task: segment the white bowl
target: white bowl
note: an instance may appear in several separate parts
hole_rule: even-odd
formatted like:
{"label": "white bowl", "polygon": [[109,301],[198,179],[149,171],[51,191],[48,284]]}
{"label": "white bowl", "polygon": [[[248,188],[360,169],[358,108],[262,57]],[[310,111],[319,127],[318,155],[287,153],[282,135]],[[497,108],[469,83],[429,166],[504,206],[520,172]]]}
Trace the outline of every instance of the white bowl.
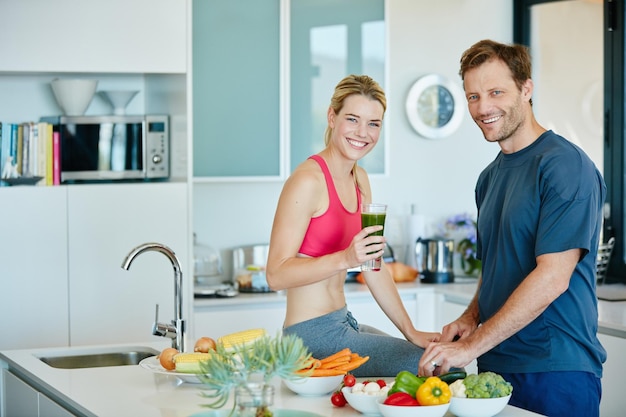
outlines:
{"label": "white bowl", "polygon": [[344,375],[336,375],[338,376],[316,377],[305,377],[292,380],[284,379],[283,381],[288,388],[295,393],[302,396],[324,396],[336,390],[343,380]]}
{"label": "white bowl", "polygon": [[95,93],[98,82],[97,80],[83,79],[54,79],[51,83],[51,87],[53,91],[55,98],[65,115],[72,116],[79,116],[84,114],[92,100]]}
{"label": "white bowl", "polygon": [[496,398],[467,398],[451,397],[450,410],[456,417],[490,417],[494,416],[504,409],[511,397],[511,395],[507,395],[509,396]]}
{"label": "white bowl", "polygon": [[380,398],[387,398],[387,392],[381,392],[380,395],[373,395],[361,393],[359,394],[352,394],[352,387],[343,387],[342,392],[348,403],[351,407],[365,415],[382,415],[378,407],[377,403]]}
{"label": "white bowl", "polygon": [[116,90],[112,91],[99,91],[99,94],[103,97],[110,103],[113,108],[113,114],[120,115],[124,114],[127,106],[139,91],[135,90]]}
{"label": "white bowl", "polygon": [[378,409],[384,417],[440,417],[444,416],[450,407],[450,403],[440,405],[420,406],[422,405],[414,406],[403,406],[387,405],[383,404],[385,398],[380,398],[377,402]]}

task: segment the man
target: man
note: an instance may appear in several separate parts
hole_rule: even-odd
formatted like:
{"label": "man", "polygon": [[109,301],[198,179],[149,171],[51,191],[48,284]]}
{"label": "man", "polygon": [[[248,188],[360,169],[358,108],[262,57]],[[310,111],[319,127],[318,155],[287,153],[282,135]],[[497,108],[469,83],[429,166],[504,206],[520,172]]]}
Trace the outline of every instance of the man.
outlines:
{"label": "man", "polygon": [[455,321],[443,327],[441,343],[430,343],[419,362],[420,375],[440,374],[453,367],[463,367],[477,357],[479,372],[492,371],[500,374],[514,386],[510,404],[550,416],[598,416],[601,393],[602,364],[607,355],[597,338],[597,300],[595,294],[595,269],[601,222],[601,212],[606,192],[604,181],[593,163],[582,150],[565,139],[539,125],[533,114],[531,97],[533,92],[530,57],[526,47],[483,40],[470,47],[462,56],[460,72],[471,116],[489,142],[497,143],[501,150],[495,159],[479,176],[475,191],[478,214],[478,256],[482,261],[482,273],[476,293],[467,310]]}

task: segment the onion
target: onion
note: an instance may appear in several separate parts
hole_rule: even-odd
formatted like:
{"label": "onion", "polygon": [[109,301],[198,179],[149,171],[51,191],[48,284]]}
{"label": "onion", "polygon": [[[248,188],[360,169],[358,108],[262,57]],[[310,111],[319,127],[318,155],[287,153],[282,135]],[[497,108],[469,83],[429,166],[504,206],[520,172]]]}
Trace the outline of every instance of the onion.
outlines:
{"label": "onion", "polygon": [[216,348],[216,341],[213,339],[209,337],[200,337],[196,342],[194,348],[194,352],[208,353],[210,349],[211,350],[215,350]]}
{"label": "onion", "polygon": [[176,349],[171,347],[163,350],[159,356],[159,361],[162,367],[168,370],[174,370],[175,368],[174,356],[180,352]]}

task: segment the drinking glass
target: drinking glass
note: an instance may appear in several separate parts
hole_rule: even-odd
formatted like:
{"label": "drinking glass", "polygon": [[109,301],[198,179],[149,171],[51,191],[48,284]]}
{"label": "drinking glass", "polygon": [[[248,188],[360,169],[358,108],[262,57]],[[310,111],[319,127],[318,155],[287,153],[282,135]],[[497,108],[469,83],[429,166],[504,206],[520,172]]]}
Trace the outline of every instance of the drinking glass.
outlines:
{"label": "drinking glass", "polygon": [[[362,229],[368,226],[379,225],[384,226],[386,215],[387,204],[371,203],[365,204],[364,202],[361,206],[361,211]],[[361,271],[377,271],[381,270],[382,256],[366,262],[361,266]],[[383,236],[383,230],[381,230],[370,235]]]}

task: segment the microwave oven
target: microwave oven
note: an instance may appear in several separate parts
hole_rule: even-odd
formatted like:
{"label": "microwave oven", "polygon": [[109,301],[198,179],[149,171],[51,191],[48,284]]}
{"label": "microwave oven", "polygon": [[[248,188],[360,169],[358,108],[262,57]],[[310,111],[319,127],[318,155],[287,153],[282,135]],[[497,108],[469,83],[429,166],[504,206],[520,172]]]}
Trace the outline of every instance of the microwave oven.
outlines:
{"label": "microwave oven", "polygon": [[169,116],[164,115],[108,115],[104,116],[66,116],[42,117],[40,121],[53,124],[53,131],[59,133],[60,156],[60,179],[61,183],[104,181],[135,180],[153,180],[168,179],[170,172]]}

